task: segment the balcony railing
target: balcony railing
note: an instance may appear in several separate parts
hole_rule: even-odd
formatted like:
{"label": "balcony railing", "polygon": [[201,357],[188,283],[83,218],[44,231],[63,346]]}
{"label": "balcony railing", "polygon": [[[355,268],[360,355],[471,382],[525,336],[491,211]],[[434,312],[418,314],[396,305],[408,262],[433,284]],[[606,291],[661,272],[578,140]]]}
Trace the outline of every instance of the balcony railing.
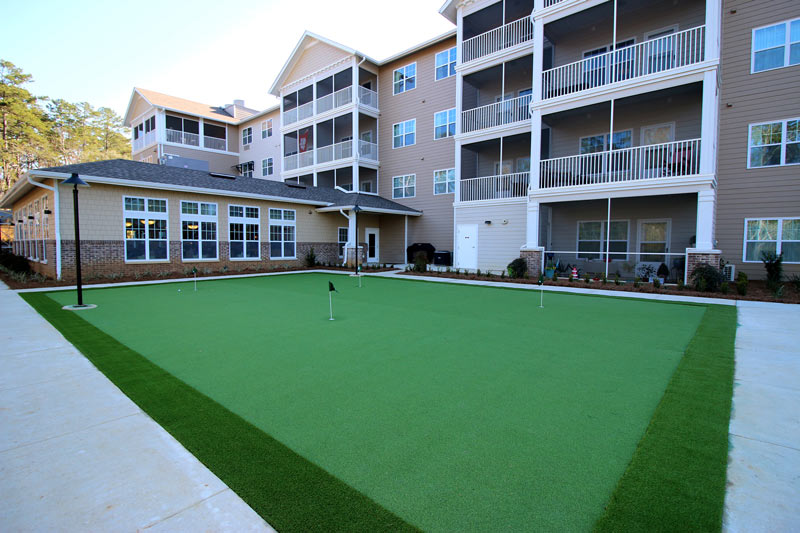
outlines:
{"label": "balcony railing", "polygon": [[167,129],[166,132],[166,141],[174,143],[183,144],[191,146],[200,146],[199,142],[200,138],[199,134],[184,132],[183,131]]}
{"label": "balcony railing", "polygon": [[226,139],[222,139],[208,136],[204,136],[204,147],[207,148],[216,150],[225,151],[227,147]]}
{"label": "balcony railing", "polygon": [[529,172],[462,179],[460,182],[460,201],[474,201],[524,197],[527,195],[529,180]]}
{"label": "balcony railing", "polygon": [[155,130],[151,130],[138,138],[133,140],[133,151],[135,152],[156,143],[156,134]]}
{"label": "balcony railing", "polygon": [[338,143],[317,148],[317,163],[325,163],[331,161],[349,158],[353,156],[352,147],[352,141],[349,140]]}
{"label": "balcony railing", "polygon": [[462,112],[462,133],[466,133],[527,120],[530,118],[529,106],[532,96],[530,95],[526,95],[515,98],[505,100],[496,103],[468,110]]}
{"label": "balcony railing", "polygon": [[359,140],[359,156],[364,159],[375,161],[378,161],[378,144],[362,140]]}
{"label": "balcony railing", "polygon": [[321,97],[316,100],[316,113],[318,114],[352,103],[352,87],[348,86],[333,93]]}
{"label": "balcony railing", "polygon": [[594,56],[543,72],[543,99],[553,98],[675,69],[703,61],[704,55],[705,25],[694,28]]}
{"label": "balcony railing", "polygon": [[308,150],[308,151],[287,156],[284,157],[283,164],[283,170],[288,171],[314,165],[314,150]]}
{"label": "balcony railing", "polygon": [[687,140],[607,151],[544,160],[540,162],[540,188],[545,189],[549,188],[583,186],[644,180],[656,180],[661,178],[693,176],[700,173],[700,139]]}
{"label": "balcony railing", "polygon": [[359,87],[359,102],[363,105],[370,107],[374,109],[379,109],[378,104],[378,93],[364,87]]}
{"label": "balcony railing", "polygon": [[533,25],[529,17],[527,16],[466,40],[462,44],[462,62],[468,62],[504,49],[510,48],[533,39]]}
{"label": "balcony railing", "polygon": [[544,6],[545,8],[550,7],[563,1],[565,0],[544,0]]}

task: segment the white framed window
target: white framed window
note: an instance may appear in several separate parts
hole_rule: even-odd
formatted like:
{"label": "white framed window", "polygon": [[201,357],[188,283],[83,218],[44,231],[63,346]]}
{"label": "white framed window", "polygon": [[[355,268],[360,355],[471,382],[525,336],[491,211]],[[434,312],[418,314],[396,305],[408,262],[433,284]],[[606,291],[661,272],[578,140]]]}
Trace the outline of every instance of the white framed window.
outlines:
{"label": "white framed window", "polygon": [[42,197],[41,233],[42,245],[42,261],[47,263],[47,242],[49,238],[49,196],[46,195]]}
{"label": "white framed window", "polygon": [[[609,150],[609,133],[581,137],[579,141],[579,153],[581,154],[601,152]],[[614,132],[614,150],[632,147],[632,129]]]}
{"label": "white framed window", "polygon": [[455,193],[455,168],[448,169],[438,170],[434,171],[434,195],[443,194]]}
{"label": "white framed window", "polygon": [[254,161],[250,161],[248,162],[241,163],[241,172],[243,177],[253,177],[254,169]]}
{"label": "white framed window", "polygon": [[214,260],[218,259],[217,204],[189,201],[181,201],[181,222],[182,260]]}
{"label": "white framed window", "polygon": [[407,121],[399,123],[393,125],[393,149],[416,144],[415,143],[416,119],[412,119]]}
{"label": "white framed window", "polygon": [[269,176],[273,175],[274,169],[273,158],[262,159],[262,176]]}
{"label": "white framed window", "polygon": [[751,56],[751,73],[755,73],[800,64],[800,18],[799,18],[760,28],[753,29],[752,33]]}
{"label": "white framed window", "polygon": [[270,259],[296,259],[296,211],[292,210],[269,208],[269,223]]}
{"label": "white framed window", "polygon": [[416,174],[411,175],[397,176],[393,177],[393,198],[408,198],[416,196],[415,195]]}
{"label": "white framed window", "polygon": [[229,205],[229,255],[231,260],[260,260],[260,211],[258,207],[238,205]]}
{"label": "white framed window", "polygon": [[783,254],[783,263],[800,263],[800,217],[786,218],[776,217],[764,219],[745,219],[745,227],[743,257],[743,262],[761,262],[761,252],[772,252],[778,255]]}
{"label": "white framed window", "polygon": [[[604,252],[609,251],[611,260],[627,260],[628,256],[629,226],[629,220],[612,220],[609,225],[610,235],[606,235],[606,220],[600,221],[578,221],[577,226],[577,251],[576,258],[586,260],[601,259],[605,257]],[[608,248],[606,248],[606,240],[608,236]]]}
{"label": "white framed window", "polygon": [[416,85],[416,62],[394,70],[393,75],[393,94],[395,95],[412,90]]}
{"label": "white framed window", "polygon": [[748,147],[748,168],[753,168],[800,164],[800,118],[796,118],[759,124],[749,124]]}
{"label": "white framed window", "polygon": [[638,260],[642,262],[667,263],[667,258],[666,253],[668,253],[671,240],[671,219],[653,219],[649,220],[639,220],[639,250],[640,254]]}
{"label": "white framed window", "polygon": [[166,199],[124,196],[123,201],[123,212],[125,243],[125,261],[164,261],[169,260],[168,222],[168,205]]}
{"label": "white framed window", "polygon": [[456,108],[451,109],[435,113],[434,118],[434,140],[454,136],[456,127]]}
{"label": "white framed window", "polygon": [[448,50],[441,51],[435,55],[435,80],[441,80],[455,75],[455,70],[457,58],[457,47],[453,47]]}
{"label": "white framed window", "polygon": [[273,132],[273,119],[268,119],[261,122],[261,135],[262,139],[264,139],[272,136]]}
{"label": "white framed window", "polygon": [[338,257],[343,258],[344,256],[344,248],[348,240],[348,227],[339,227],[337,235],[338,241]]}
{"label": "white framed window", "polygon": [[243,128],[242,133],[242,145],[245,146],[250,144],[253,142],[252,133],[252,127],[246,127],[248,128]]}

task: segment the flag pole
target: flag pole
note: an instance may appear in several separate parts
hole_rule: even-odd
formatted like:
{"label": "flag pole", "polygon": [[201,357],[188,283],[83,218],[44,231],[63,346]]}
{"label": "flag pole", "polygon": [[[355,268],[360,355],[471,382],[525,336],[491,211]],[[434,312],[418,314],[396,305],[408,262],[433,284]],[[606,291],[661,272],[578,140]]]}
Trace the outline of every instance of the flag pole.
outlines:
{"label": "flag pole", "polygon": [[330,316],[329,320],[332,321],[334,320],[332,312],[332,291],[329,290],[329,300],[330,312]]}

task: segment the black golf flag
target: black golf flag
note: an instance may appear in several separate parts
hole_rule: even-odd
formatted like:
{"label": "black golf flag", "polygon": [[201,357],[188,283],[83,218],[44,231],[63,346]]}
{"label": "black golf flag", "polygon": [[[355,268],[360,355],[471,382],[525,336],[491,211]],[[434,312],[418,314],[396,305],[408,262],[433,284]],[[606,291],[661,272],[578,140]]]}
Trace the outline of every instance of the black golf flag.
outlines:
{"label": "black golf flag", "polygon": [[335,288],[333,284],[329,280],[329,292],[338,292]]}

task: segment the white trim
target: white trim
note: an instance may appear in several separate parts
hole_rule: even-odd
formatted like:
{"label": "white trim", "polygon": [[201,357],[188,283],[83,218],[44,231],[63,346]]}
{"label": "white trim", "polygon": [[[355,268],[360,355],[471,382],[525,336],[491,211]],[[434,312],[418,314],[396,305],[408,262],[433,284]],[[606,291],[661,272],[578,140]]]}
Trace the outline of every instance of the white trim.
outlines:
{"label": "white trim", "polygon": [[[250,261],[261,260],[261,247],[263,234],[261,228],[261,209],[257,206],[250,206],[239,204],[228,204],[227,223],[228,221],[228,259],[232,261]],[[242,231],[243,233],[241,241],[237,240],[236,242],[242,242],[243,251],[243,257],[237,258],[232,257],[231,252],[231,244],[233,241],[231,237],[231,225],[235,223],[243,225]],[[257,257],[247,257],[247,243],[252,241],[247,241],[247,224],[253,225],[254,222],[257,227],[258,235],[257,245],[258,243],[258,253]],[[243,208],[241,217],[231,215],[231,207]],[[246,217],[246,209],[255,209],[258,215],[254,218],[250,218]]]}
{"label": "white trim", "polygon": [[[367,212],[383,214],[392,214],[410,216],[422,216],[421,212],[406,211],[393,209],[359,206],[363,212]],[[354,205],[337,206],[330,206],[316,209],[316,211],[321,213],[330,212],[339,212],[345,210],[353,210]]]}
{"label": "white trim", "polygon": [[[636,255],[641,263],[641,255],[664,255],[666,257],[670,254],[672,233],[671,235],[672,225],[672,218],[656,218],[654,219],[639,219],[637,222],[637,250]],[[666,233],[665,237],[666,241],[643,241],[643,225],[647,223],[666,223]],[[642,243],[650,243],[665,242],[665,250],[663,253],[653,252],[642,252],[641,247]]]}
{"label": "white trim", "polygon": [[[455,167],[451,168],[439,169],[433,171],[433,195],[437,196],[449,194],[454,194],[458,186],[459,181],[457,177],[455,171]],[[447,184],[451,181],[448,179],[444,180],[445,188],[445,192],[436,193],[436,176],[437,172],[448,172],[453,170],[453,178],[454,190],[451,192],[447,190]]]}
{"label": "white trim", "polygon": [[[181,254],[181,262],[211,262],[220,260],[219,247],[220,234],[219,219],[219,205],[215,202],[204,202],[197,200],[179,200],[179,223]],[[183,233],[183,225],[184,219],[198,222],[197,232],[198,258],[184,258],[184,242],[195,242],[195,239],[190,239],[184,240]],[[203,223],[215,223],[215,257],[211,258],[203,258],[203,242],[211,242],[211,240],[202,238],[202,229]],[[196,214],[190,213],[183,213],[183,204],[196,204],[198,212]],[[214,205],[214,215],[202,215],[202,205]]]}
{"label": "white trim", "polygon": [[[438,112],[434,112],[434,118],[433,122],[434,128],[434,132],[433,140],[435,141],[442,140],[450,138],[454,138],[457,133],[457,118],[453,122],[455,133],[452,135],[449,134],[449,125],[451,124],[449,121],[449,115],[450,111],[454,112],[455,116],[454,118],[458,116],[458,112],[457,107],[453,107]],[[437,138],[436,135],[436,116],[443,113],[447,114],[445,123],[446,131],[445,136]]]}
{"label": "white trim", "polygon": [[[412,198],[416,197],[417,184],[416,181],[416,173],[411,173],[413,174],[408,174],[393,176],[391,184],[392,188],[392,199],[401,199]],[[395,191],[394,180],[398,178],[413,178],[414,184],[414,194],[410,196],[395,196]],[[405,189],[409,187],[406,184],[398,188],[403,190],[405,195]]]}
{"label": "white trim", "polygon": [[[456,73],[450,74],[450,64],[454,62],[457,68],[458,64],[458,49],[459,47],[457,43],[455,46],[444,49],[434,53],[434,82],[442,81],[450,78],[456,76]],[[436,56],[446,52],[448,55],[448,61],[446,64],[448,71],[447,77],[439,78],[436,77],[437,73],[437,69],[436,62]],[[454,49],[456,50],[456,61],[449,61],[449,52]]]}
{"label": "white trim", "polygon": [[[800,162],[796,163],[786,163],[786,151],[788,127],[788,122],[792,121],[796,121],[800,122],[800,117],[795,118],[779,119],[756,123],[748,124],[747,147],[747,169],[756,169],[771,168],[789,166],[794,166],[800,164]],[[758,126],[762,126],[776,123],[781,123],[780,161],[777,165],[752,166],[751,161],[751,149],[765,146],[774,146],[774,144],[762,145],[755,146],[751,145],[751,140],[752,128]],[[795,145],[798,141],[790,143]]]}
{"label": "white trim", "polygon": [[[268,259],[273,260],[293,260],[297,259],[297,210],[293,209],[287,209],[275,207],[269,207],[267,210],[268,238],[269,248]],[[271,226],[281,227],[281,241],[272,241]],[[294,256],[288,256],[282,255],[285,251],[285,243],[291,242],[294,244]],[[292,241],[288,241],[284,239],[284,227],[293,227],[294,229]],[[272,256],[272,242],[281,244],[281,256]],[[281,211],[281,219],[271,219],[271,211]],[[284,218],[286,212],[292,212],[294,215],[292,219],[288,220]]]}
{"label": "white trim", "polygon": [[[416,129],[416,117],[411,119],[392,124],[391,134],[392,132],[392,149],[398,149],[403,148],[409,146],[413,146],[417,144],[416,141],[417,134]],[[414,122],[414,142],[410,144],[405,144],[405,136],[408,134],[405,130],[405,124],[408,122]],[[394,128],[398,125],[403,125],[403,132],[401,136],[403,139],[403,146],[394,146]]]}
{"label": "white trim", "polygon": [[[800,21],[800,17],[771,23],[763,26],[753,28],[751,32],[751,39],[750,60],[751,66],[750,75],[794,66],[800,66],[800,63],[790,64],[790,58],[791,40],[791,25],[793,22]],[[784,49],[784,64],[780,66],[756,71],[754,68],[755,63],[754,58],[756,52],[755,47],[755,33],[760,30],[781,25],[785,25],[785,39],[783,45]],[[796,40],[795,44],[800,42]],[[760,51],[769,50],[769,48]]]}
{"label": "white trim", "polygon": [[[784,220],[800,220],[800,215],[793,217],[750,217],[744,219],[744,224],[742,258],[743,263],[756,264],[761,263],[761,259],[753,260],[747,260],[747,246],[748,242],[775,242],[776,246],[775,254],[783,254],[782,246],[783,224]],[[776,240],[748,240],[747,235],[747,225],[749,221],[760,221],[763,220],[775,220],[778,222]],[[800,264],[800,261],[787,261],[782,261],[787,264]],[[789,242],[800,242],[800,241],[790,240]]]}
{"label": "white trim", "polygon": [[[575,256],[576,260],[587,261],[591,261],[595,260],[604,261],[603,257],[609,251],[604,249],[607,242],[622,242],[618,239],[605,238],[609,235],[610,228],[606,226],[607,219],[591,219],[587,220],[576,220],[576,251]],[[601,244],[599,252],[594,252],[588,251],[582,253],[596,254],[600,256],[596,259],[583,258],[579,257],[580,252],[580,224],[585,223],[596,223],[601,223],[601,232],[599,240]],[[629,259],[631,243],[630,236],[631,224],[630,219],[612,219],[607,222],[626,222],[626,252],[624,257],[620,258],[619,253],[614,253],[615,257],[611,256],[611,261],[621,261],[625,262]],[[584,242],[594,242],[596,239],[584,239]]]}
{"label": "white trim", "polygon": [[[391,77],[392,91],[392,95],[395,96],[409,92],[417,88],[418,84],[419,72],[416,60],[414,62],[395,68],[392,71]],[[404,70],[413,65],[414,67],[414,86],[410,89],[405,89],[407,77],[403,80],[403,90],[399,92],[395,92],[395,84],[397,83],[394,78],[394,74],[401,69],[403,72],[403,76],[407,76],[406,75]]]}
{"label": "white trim", "polygon": [[[365,262],[372,262],[376,263],[380,262],[379,232],[379,228],[371,227],[365,227],[364,231],[366,247],[365,258]],[[373,260],[370,260],[369,253],[369,235],[374,233],[375,237],[375,256]]]}
{"label": "white trim", "polygon": [[[170,239],[169,228],[170,224],[169,213],[169,202],[167,198],[160,198],[125,194],[121,194],[122,210],[122,225],[123,237],[122,235],[123,257],[124,263],[147,263],[170,262]],[[149,246],[150,241],[148,224],[145,223],[144,231],[145,259],[137,259],[129,260],[127,256],[127,230],[125,224],[126,218],[133,218],[140,219],[142,216],[146,219],[161,220],[165,222],[166,236],[166,258],[150,259]],[[142,199],[144,203],[144,211],[125,210],[125,200],[129,198],[132,199]],[[148,208],[148,204],[151,200],[164,202],[165,208],[165,212],[151,212]],[[140,239],[130,239],[133,240],[142,240]]]}

